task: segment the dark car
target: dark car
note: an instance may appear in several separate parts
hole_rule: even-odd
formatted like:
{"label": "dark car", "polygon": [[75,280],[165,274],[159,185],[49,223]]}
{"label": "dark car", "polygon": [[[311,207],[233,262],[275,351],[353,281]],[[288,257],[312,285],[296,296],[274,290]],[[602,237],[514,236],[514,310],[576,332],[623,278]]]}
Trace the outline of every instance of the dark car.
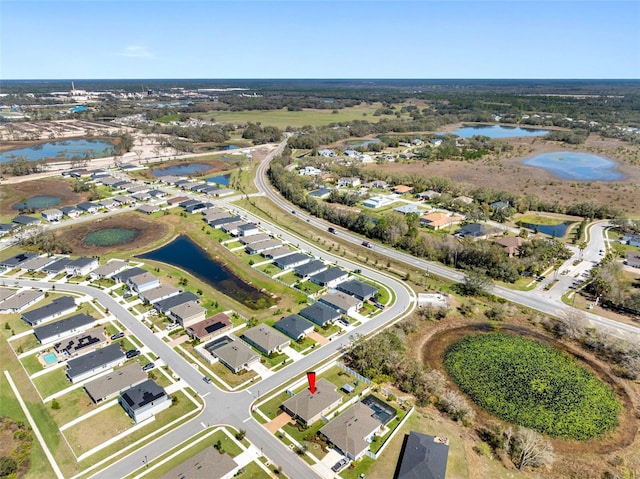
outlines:
{"label": "dark car", "polygon": [[150,362],[151,363],[148,363],[143,366],[142,367],[142,371],[146,371],[145,372],[155,368],[155,364]]}
{"label": "dark car", "polygon": [[336,232],[335,228],[331,227],[329,227],[328,230],[328,232],[335,234],[336,234]]}
{"label": "dark car", "polygon": [[372,244],[368,241],[363,241],[362,244],[362,246],[369,248],[372,248]]}
{"label": "dark car", "polygon": [[125,333],[123,332],[120,332],[113,334],[110,339],[113,341],[124,337],[125,335]]}
{"label": "dark car", "polygon": [[140,355],[140,351],[136,349],[134,350],[130,350],[125,353],[125,357],[128,359],[130,359]]}
{"label": "dark car", "polygon": [[202,377],[203,381],[209,384],[212,382],[211,378],[210,378],[206,376]]}
{"label": "dark car", "polygon": [[348,460],[346,458],[342,458],[331,468],[333,472],[338,472],[348,464]]}

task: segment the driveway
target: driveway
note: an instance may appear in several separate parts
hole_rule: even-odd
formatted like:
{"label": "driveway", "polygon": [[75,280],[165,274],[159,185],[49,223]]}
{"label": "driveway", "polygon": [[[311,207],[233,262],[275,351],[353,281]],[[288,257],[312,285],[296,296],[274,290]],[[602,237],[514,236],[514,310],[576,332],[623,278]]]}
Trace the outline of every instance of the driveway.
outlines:
{"label": "driveway", "polygon": [[276,418],[264,425],[264,427],[268,430],[273,434],[274,434],[291,420],[291,417],[287,413],[281,412]]}

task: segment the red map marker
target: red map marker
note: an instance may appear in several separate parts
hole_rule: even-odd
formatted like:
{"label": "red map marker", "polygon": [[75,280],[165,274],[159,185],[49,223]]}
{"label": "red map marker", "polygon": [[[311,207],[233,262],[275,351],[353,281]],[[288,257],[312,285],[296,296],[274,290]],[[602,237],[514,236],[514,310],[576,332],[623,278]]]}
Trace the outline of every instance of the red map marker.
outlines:
{"label": "red map marker", "polygon": [[314,372],[307,372],[307,378],[309,385],[309,389],[312,395],[315,394],[316,390],[315,381],[316,383],[316,373]]}

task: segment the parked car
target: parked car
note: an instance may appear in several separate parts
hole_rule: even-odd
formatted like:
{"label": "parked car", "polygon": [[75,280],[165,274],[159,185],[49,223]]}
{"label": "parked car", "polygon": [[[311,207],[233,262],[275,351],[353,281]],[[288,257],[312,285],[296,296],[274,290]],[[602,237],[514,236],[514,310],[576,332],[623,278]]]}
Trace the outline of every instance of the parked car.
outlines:
{"label": "parked car", "polygon": [[210,384],[212,382],[211,378],[210,378],[206,376],[205,376],[202,378],[205,383]]}
{"label": "parked car", "polygon": [[124,337],[125,335],[125,333],[123,332],[119,332],[114,334],[109,338],[113,341]]}
{"label": "parked car", "polygon": [[132,350],[130,350],[125,353],[125,357],[128,359],[130,359],[140,355],[140,351],[136,349]]}
{"label": "parked car", "polygon": [[148,363],[143,366],[142,367],[142,371],[146,371],[145,372],[155,368],[155,364],[151,362],[149,363]]}
{"label": "parked car", "polygon": [[331,468],[333,472],[338,472],[348,464],[348,460],[346,458],[342,458]]}
{"label": "parked car", "polygon": [[177,323],[170,323],[167,327],[166,329],[168,330],[172,330],[178,328],[179,326],[179,324]]}

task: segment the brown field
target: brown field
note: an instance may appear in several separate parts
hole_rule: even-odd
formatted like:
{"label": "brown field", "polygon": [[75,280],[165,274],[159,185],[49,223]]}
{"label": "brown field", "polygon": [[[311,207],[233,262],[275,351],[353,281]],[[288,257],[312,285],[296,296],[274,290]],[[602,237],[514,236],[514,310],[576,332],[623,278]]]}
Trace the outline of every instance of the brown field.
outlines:
{"label": "brown field", "polygon": [[[56,231],[56,236],[63,238],[70,244],[74,255],[97,256],[114,253],[118,251],[138,251],[159,240],[166,235],[168,229],[165,223],[151,220],[137,213],[127,213],[109,217],[93,222],[86,222]],[[123,228],[134,229],[139,233],[129,242],[116,245],[103,247],[85,244],[82,239],[89,233],[108,228]]]}
{"label": "brown field", "polygon": [[73,192],[71,182],[61,178],[46,178],[42,179],[22,182],[9,185],[4,185],[0,190],[0,216],[14,216],[19,213],[11,208],[13,205],[26,200],[31,197],[45,195],[56,196],[61,198],[61,202],[55,206],[57,208],[68,205],[74,205],[86,200],[89,194],[88,192],[80,193]]}
{"label": "brown field", "polygon": [[[613,205],[629,213],[637,212],[637,204],[640,197],[640,148],[618,140],[603,138],[593,133],[583,145],[571,145],[539,138],[515,138],[506,140],[513,146],[513,150],[498,157],[491,155],[472,162],[447,160],[429,163],[414,161],[367,165],[367,167],[386,173],[404,173],[428,176],[443,176],[465,185],[470,189],[480,186],[503,190],[518,194],[529,194],[545,200],[565,204],[580,202],[592,202]],[[579,182],[559,179],[542,169],[521,165],[522,161],[538,154],[552,151],[578,151],[603,156],[620,162],[619,171],[627,176],[624,180],[612,182],[597,181],[587,182]]]}
{"label": "brown field", "polygon": [[[640,399],[639,384],[621,379],[613,374],[611,367],[591,354],[572,345],[560,342],[539,330],[534,331],[531,324],[518,317],[512,324],[502,324],[501,328],[517,334],[525,335],[559,348],[577,359],[582,365],[595,373],[615,391],[624,407],[619,425],[615,430],[601,438],[583,442],[558,439],[551,439],[556,455],[556,460],[551,468],[543,472],[543,477],[565,478],[572,477],[601,478],[606,471],[614,470],[619,472],[624,469],[616,469],[616,464],[630,471],[640,471],[640,440],[638,436],[638,422],[637,410]],[[479,322],[471,323],[458,320],[439,324],[416,341],[414,350],[429,366],[446,374],[441,362],[443,354],[447,347],[462,337],[481,330],[487,330],[491,325]],[[474,407],[477,415],[473,428],[476,432],[501,421],[478,407]],[[463,426],[458,426],[460,436],[464,438],[468,450],[472,450],[473,446],[479,442],[479,438]],[[509,469],[514,469],[510,463],[505,462],[504,474],[500,477],[509,477]],[[469,478],[481,477],[469,470]],[[471,455],[476,456],[475,453],[467,454],[467,459]],[[457,389],[451,381],[450,387]],[[617,458],[625,458],[621,463]],[[468,461],[469,468],[473,462]]]}

